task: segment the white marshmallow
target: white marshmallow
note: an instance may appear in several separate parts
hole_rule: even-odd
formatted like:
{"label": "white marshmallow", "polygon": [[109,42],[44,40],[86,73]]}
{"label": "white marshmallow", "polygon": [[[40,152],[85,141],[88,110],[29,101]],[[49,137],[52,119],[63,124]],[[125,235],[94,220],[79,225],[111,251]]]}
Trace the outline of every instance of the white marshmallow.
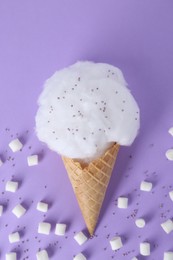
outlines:
{"label": "white marshmallow", "polygon": [[0,157],[0,168],[3,164],[3,162]]}
{"label": "white marshmallow", "polygon": [[168,131],[169,134],[173,136],[173,127],[171,127]]}
{"label": "white marshmallow", "polygon": [[38,233],[48,235],[50,234],[51,226],[51,224],[46,222],[40,222],[38,228]]}
{"label": "white marshmallow", "polygon": [[161,224],[161,226],[166,233],[169,234],[172,230],[173,232],[173,223],[171,219],[168,219],[168,220]]}
{"label": "white marshmallow", "polygon": [[118,208],[125,209],[128,207],[128,198],[126,197],[119,197],[118,200]]}
{"label": "white marshmallow", "polygon": [[38,202],[37,205],[37,210],[45,213],[48,211],[48,204],[43,202]]}
{"label": "white marshmallow", "polygon": [[42,250],[38,252],[37,251],[37,255],[36,253],[37,260],[49,260],[48,254],[46,250]]}
{"label": "white marshmallow", "polygon": [[152,183],[151,182],[143,181],[142,181],[140,185],[140,189],[141,191],[145,191],[148,192],[152,190]]}
{"label": "white marshmallow", "polygon": [[16,260],[17,258],[17,256],[15,252],[9,252],[11,253],[7,253],[6,256],[6,260]]}
{"label": "white marshmallow", "polygon": [[170,252],[164,252],[164,260],[173,260],[173,252],[169,251]]}
{"label": "white marshmallow", "polygon": [[138,228],[142,228],[145,227],[145,223],[146,224],[144,219],[142,218],[138,218],[140,219],[136,219],[135,223]]}
{"label": "white marshmallow", "polygon": [[38,155],[32,155],[27,157],[28,166],[34,166],[38,164]]}
{"label": "white marshmallow", "polygon": [[172,161],[173,159],[173,149],[168,149],[165,154],[167,159]]}
{"label": "white marshmallow", "polygon": [[16,190],[18,189],[18,182],[11,181],[7,181],[5,188],[6,191],[13,192],[13,193],[17,191]]}
{"label": "white marshmallow", "polygon": [[77,254],[73,259],[74,260],[86,260],[86,257],[81,253]]}
{"label": "white marshmallow", "polygon": [[112,250],[116,250],[120,249],[123,245],[122,242],[121,237],[117,236],[115,237],[113,237],[110,241],[110,243]]}
{"label": "white marshmallow", "polygon": [[84,244],[87,240],[88,239],[82,231],[80,232],[76,234],[75,234],[74,238],[79,245],[80,245]]}
{"label": "white marshmallow", "polygon": [[150,244],[147,242],[142,242],[144,243],[140,243],[140,254],[144,256],[149,256],[150,254]]}
{"label": "white marshmallow", "polygon": [[2,216],[3,210],[3,205],[0,205],[0,216]]}
{"label": "white marshmallow", "polygon": [[173,190],[169,192],[170,199],[173,201]]}
{"label": "white marshmallow", "polygon": [[58,223],[56,225],[55,234],[60,236],[64,236],[66,231],[66,224]]}
{"label": "white marshmallow", "polygon": [[19,140],[18,138],[13,140],[12,140],[9,144],[10,149],[14,152],[16,152],[22,149],[23,145]]}
{"label": "white marshmallow", "polygon": [[19,218],[25,214],[26,210],[21,204],[19,204],[14,207],[16,208],[13,208],[12,213],[18,218]]}
{"label": "white marshmallow", "polygon": [[9,234],[9,242],[12,243],[19,242],[20,241],[20,237],[19,232],[17,232]]}

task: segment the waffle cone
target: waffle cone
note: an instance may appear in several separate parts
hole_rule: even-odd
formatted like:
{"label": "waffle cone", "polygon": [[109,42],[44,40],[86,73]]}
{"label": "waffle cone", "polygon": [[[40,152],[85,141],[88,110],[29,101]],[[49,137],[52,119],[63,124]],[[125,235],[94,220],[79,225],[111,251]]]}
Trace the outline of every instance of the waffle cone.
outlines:
{"label": "waffle cone", "polygon": [[97,222],[102,205],[105,195],[110,179],[119,149],[119,144],[115,144],[106,151],[104,155],[86,165],[82,165],[81,163],[74,160],[70,158],[62,157],[62,158],[70,180],[75,194],[83,216],[90,235],[93,235]]}

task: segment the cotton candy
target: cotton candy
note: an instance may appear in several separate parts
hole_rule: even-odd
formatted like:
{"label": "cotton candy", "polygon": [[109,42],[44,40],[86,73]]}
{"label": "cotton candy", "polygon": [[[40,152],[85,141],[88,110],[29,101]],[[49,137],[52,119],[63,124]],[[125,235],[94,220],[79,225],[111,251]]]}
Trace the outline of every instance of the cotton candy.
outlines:
{"label": "cotton candy", "polygon": [[53,150],[62,155],[72,158],[81,159],[87,161],[95,159],[104,153],[106,149],[116,142],[122,145],[129,145],[134,141],[139,129],[139,109],[135,100],[128,89],[122,73],[119,69],[111,65],[101,63],[85,62],[79,62],[67,68],[58,71],[45,82],[44,88],[38,100],[39,109],[36,115],[36,132],[39,139],[44,142]]}

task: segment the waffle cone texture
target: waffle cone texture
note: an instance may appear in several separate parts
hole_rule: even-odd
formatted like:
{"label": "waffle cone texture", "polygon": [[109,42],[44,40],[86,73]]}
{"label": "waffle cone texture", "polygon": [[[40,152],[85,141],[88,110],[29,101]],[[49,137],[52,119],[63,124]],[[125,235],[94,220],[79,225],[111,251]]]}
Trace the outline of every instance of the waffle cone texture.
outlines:
{"label": "waffle cone texture", "polygon": [[104,155],[86,165],[83,165],[79,162],[70,158],[62,157],[63,161],[71,183],[76,197],[90,235],[93,235],[98,219],[105,195],[110,179],[119,149],[119,144],[115,143],[112,147],[107,150]]}

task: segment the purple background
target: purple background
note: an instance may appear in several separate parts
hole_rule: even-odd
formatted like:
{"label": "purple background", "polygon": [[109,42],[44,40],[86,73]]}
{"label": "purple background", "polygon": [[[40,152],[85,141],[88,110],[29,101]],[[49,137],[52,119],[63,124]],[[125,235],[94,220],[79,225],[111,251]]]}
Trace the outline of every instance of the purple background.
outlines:
{"label": "purple background", "polygon": [[[166,235],[159,225],[164,221],[173,217],[173,205],[168,195],[169,191],[173,189],[173,162],[168,161],[165,157],[165,151],[173,146],[173,138],[167,132],[173,123],[173,0],[133,0],[129,1],[115,0],[72,0],[35,0],[25,1],[21,0],[11,1],[0,1],[0,151],[0,155],[4,162],[0,170],[0,203],[4,205],[5,211],[0,220],[0,253],[3,260],[6,251],[15,250],[18,254],[18,259],[35,259],[35,255],[39,248],[47,248],[51,259],[71,260],[75,254],[81,251],[91,260],[105,260],[110,259],[123,260],[130,259],[134,256],[139,256],[140,260],[145,259],[158,260],[163,259],[163,251],[173,250],[173,234]],[[73,63],[78,60],[90,60],[110,63],[121,68],[132,92],[139,104],[141,111],[141,128],[139,136],[131,147],[122,147],[118,156],[117,162],[101,213],[100,219],[95,233],[95,237],[80,247],[73,239],[74,233],[86,229],[66,173],[60,157],[38,141],[34,131],[34,119],[37,109],[37,99],[42,88],[43,82],[56,70]],[[13,154],[8,147],[8,143],[17,136],[25,143],[22,152]],[[37,234],[38,222],[43,220],[53,223],[50,236]],[[117,252],[112,251],[109,244],[109,239],[118,234],[123,238],[124,247]],[[14,195],[4,191],[6,181],[12,179],[17,180],[21,183],[19,189]],[[17,219],[11,212],[12,208],[20,201],[27,209],[27,213],[21,219]],[[54,235],[55,222],[64,222],[68,224],[68,229],[65,237],[59,237]],[[139,255],[139,243],[147,240],[151,243],[151,256],[147,258]],[[125,210],[117,209],[116,200],[121,195],[129,196],[129,207]],[[27,155],[39,153],[40,165],[33,167],[28,167],[26,161]],[[139,187],[142,180],[152,181],[154,186],[152,192],[148,193],[140,192]],[[22,237],[19,243],[10,245],[8,241],[8,234],[18,229]],[[47,201],[51,207],[45,215],[34,208],[39,200]],[[147,223],[146,227],[141,230],[136,227],[134,222],[137,217],[144,217]]]}

